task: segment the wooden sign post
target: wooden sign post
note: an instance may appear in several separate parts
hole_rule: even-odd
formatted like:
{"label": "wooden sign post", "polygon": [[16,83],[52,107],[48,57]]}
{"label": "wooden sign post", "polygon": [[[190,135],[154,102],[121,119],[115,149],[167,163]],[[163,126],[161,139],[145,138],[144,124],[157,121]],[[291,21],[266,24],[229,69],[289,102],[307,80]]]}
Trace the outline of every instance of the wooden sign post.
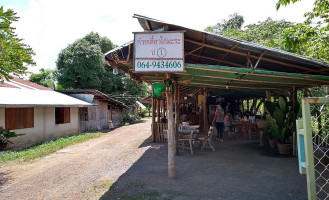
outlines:
{"label": "wooden sign post", "polygon": [[166,91],[167,106],[167,110],[168,128],[167,132],[168,136],[168,174],[170,178],[175,178],[175,158],[176,150],[175,133],[174,128],[175,122],[173,116],[173,102],[172,93],[173,92],[169,91],[167,93]]}

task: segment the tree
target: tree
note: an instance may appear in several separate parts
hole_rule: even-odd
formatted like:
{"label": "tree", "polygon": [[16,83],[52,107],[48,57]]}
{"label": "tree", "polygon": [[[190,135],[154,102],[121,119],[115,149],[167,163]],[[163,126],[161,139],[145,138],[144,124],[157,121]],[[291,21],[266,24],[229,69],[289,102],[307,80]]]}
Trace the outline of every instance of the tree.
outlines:
{"label": "tree", "polygon": [[[113,43],[106,37],[102,37],[97,33],[92,32],[81,39],[77,40],[72,44],[71,44],[60,53],[57,60],[57,75],[58,83],[65,89],[96,89],[106,94],[113,95],[147,95],[147,87],[143,84],[138,85],[127,75],[123,72],[120,71],[117,75],[114,75],[111,67],[107,66],[104,61],[104,54],[114,47]],[[132,103],[132,101],[128,101],[124,103]]]}
{"label": "tree", "polygon": [[232,14],[234,15],[230,15],[228,20],[222,20],[222,22],[220,23],[218,23],[214,26],[208,26],[205,30],[205,31],[210,32],[217,34],[221,34],[225,35],[226,32],[229,32],[235,30],[241,29],[243,22],[244,24],[244,20],[243,16],[239,15],[236,13]]}
{"label": "tree", "polygon": [[[265,21],[254,24],[247,25],[244,29],[242,29],[243,21],[243,17],[237,14],[233,14],[235,15],[230,15],[230,19],[222,21],[226,23],[221,23],[220,27],[234,27],[232,28],[228,28],[223,31],[219,31],[219,33],[225,36],[234,38],[251,42],[267,46],[276,48],[283,49],[282,41],[284,34],[284,30],[294,26],[294,24],[290,22],[284,21],[286,20],[275,21],[268,17]],[[214,28],[214,33],[218,32],[216,28]],[[209,27],[205,29],[211,31]],[[232,25],[232,23],[235,24],[237,25]]]}
{"label": "tree", "polygon": [[[293,27],[285,31],[283,42],[286,50],[309,57],[327,62],[329,62],[329,32],[328,34],[329,26],[329,0],[315,0],[313,8],[311,12],[305,13],[306,18],[304,22],[300,23]],[[323,96],[327,94],[327,86],[323,86],[319,87],[314,87],[309,89],[309,96]],[[277,4],[277,8],[278,10],[281,6],[285,6],[291,3],[294,3],[301,0],[279,0]]]}
{"label": "tree", "polygon": [[91,44],[83,38],[83,39],[77,41],[70,45],[65,49],[61,51],[58,57],[57,62],[57,71],[58,69],[57,77],[59,84],[68,89],[70,88],[75,89],[99,89],[102,83],[101,78],[104,72],[104,66],[103,55],[100,46],[97,44]]}
{"label": "tree", "polygon": [[31,74],[30,78],[29,76],[29,81],[42,85],[46,87],[53,88],[51,89],[56,89],[56,86],[55,81],[56,83],[55,74],[55,70],[43,69],[42,67],[39,72],[41,73]]}
{"label": "tree", "polygon": [[32,60],[32,56],[34,53],[31,48],[27,45],[21,42],[22,40],[18,38],[14,31],[15,30],[12,26],[12,22],[18,21],[19,17],[17,17],[15,12],[11,8],[5,11],[2,6],[0,9],[0,82],[4,81],[5,79],[8,80],[11,78],[10,73],[12,73],[16,75],[25,74],[27,69],[27,65],[35,65],[34,61]]}

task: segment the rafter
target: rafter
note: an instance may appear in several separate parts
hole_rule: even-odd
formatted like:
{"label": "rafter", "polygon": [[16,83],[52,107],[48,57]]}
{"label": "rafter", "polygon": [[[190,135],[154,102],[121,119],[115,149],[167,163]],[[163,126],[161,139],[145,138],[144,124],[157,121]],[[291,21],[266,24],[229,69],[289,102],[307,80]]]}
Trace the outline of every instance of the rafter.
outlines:
{"label": "rafter", "polygon": [[[222,62],[225,58],[230,52],[226,52],[222,57],[220,60],[222,60],[218,62],[217,65],[219,65],[221,61]],[[238,43],[237,43],[233,45],[232,46],[230,49],[230,50],[234,50],[238,45]]]}
{"label": "rafter", "polygon": [[201,46],[199,47],[198,47],[195,49],[185,54],[185,56],[189,55],[195,52],[195,51],[199,51],[197,50],[204,48]]}
{"label": "rafter", "polygon": [[[242,56],[247,57],[247,54],[245,53],[239,52],[237,51],[224,48],[211,45],[207,44],[204,44],[200,42],[197,42],[193,40],[185,38],[185,42],[189,42],[190,43],[200,45],[209,48],[216,49],[216,50],[228,52],[234,54]],[[261,58],[265,61],[269,62],[286,66],[291,67],[298,69],[306,70],[310,70],[309,68],[303,67],[298,65],[286,63],[281,61],[274,60],[269,58]],[[258,59],[259,57],[257,56],[251,55],[248,57]],[[317,70],[312,70],[312,71],[316,72],[320,72]]]}
{"label": "rafter", "polygon": [[[251,91],[258,90],[256,91],[262,90],[267,91],[265,90],[278,91],[287,91],[285,90],[284,90],[276,88],[267,88],[251,87],[235,86],[229,86],[230,91],[231,90],[234,89],[249,90],[253,90]],[[210,84],[202,83],[192,82],[188,84],[191,85],[198,85],[200,87],[210,87],[220,89],[226,89],[226,85]]]}
{"label": "rafter", "polygon": [[[248,73],[241,73],[239,74],[243,74],[251,76],[255,76],[270,77],[276,78],[274,77],[282,78],[290,80],[294,79],[297,80],[305,80],[317,82],[321,82],[324,83],[329,84],[329,81],[323,80],[316,79],[318,80],[316,80],[305,77],[298,77],[284,76],[280,75],[262,74],[258,74],[252,73],[246,72]],[[185,66],[185,68],[190,69],[201,70],[206,71],[223,72],[230,73],[234,73],[233,71],[218,69],[203,68],[199,67],[191,67]]]}
{"label": "rafter", "polygon": [[218,60],[218,59],[208,57],[194,54],[190,54],[190,56],[193,56],[201,58],[210,60],[220,62],[226,63],[234,66],[241,67],[246,68],[244,67],[246,66],[235,63],[227,61]]}
{"label": "rafter", "polygon": [[[287,82],[269,81],[252,80],[244,79],[234,78],[230,78],[215,76],[211,76],[197,75],[193,75],[192,77],[208,78],[213,79],[226,80],[226,82],[232,80],[238,82],[245,82],[250,83],[248,82],[259,83],[266,83],[273,84],[290,85],[306,85],[313,86],[317,86],[320,84],[311,84],[301,83]],[[190,75],[185,73],[181,73],[178,75],[183,76],[191,77],[192,76]]]}

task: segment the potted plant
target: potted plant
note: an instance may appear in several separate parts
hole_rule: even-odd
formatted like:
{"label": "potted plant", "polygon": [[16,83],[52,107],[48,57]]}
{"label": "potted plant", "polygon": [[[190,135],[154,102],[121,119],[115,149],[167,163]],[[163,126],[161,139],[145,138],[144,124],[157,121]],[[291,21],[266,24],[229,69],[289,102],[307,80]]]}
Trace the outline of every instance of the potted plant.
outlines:
{"label": "potted plant", "polygon": [[1,151],[5,150],[8,144],[9,143],[13,144],[14,143],[10,141],[9,138],[17,137],[21,135],[25,135],[23,134],[18,134],[9,130],[10,129],[4,129],[1,125],[0,128],[0,151]]}
{"label": "potted plant", "polygon": [[256,119],[256,121],[255,122],[257,127],[260,131],[260,146],[265,146],[267,142],[268,144],[269,142],[269,137],[266,137],[264,133],[264,129],[265,130],[267,129],[269,125],[267,121],[263,119]]}
{"label": "potted plant", "polygon": [[[278,144],[279,153],[282,154],[287,155],[292,153],[292,146],[290,136],[292,136],[293,125],[293,121],[296,119],[296,115],[297,111],[292,108],[291,106],[287,106],[287,99],[285,96],[281,96],[276,103],[269,101],[265,101],[265,106],[269,114],[266,115],[266,120],[268,121],[269,125],[270,134],[272,138],[276,140]],[[296,106],[298,110],[299,106]]]}

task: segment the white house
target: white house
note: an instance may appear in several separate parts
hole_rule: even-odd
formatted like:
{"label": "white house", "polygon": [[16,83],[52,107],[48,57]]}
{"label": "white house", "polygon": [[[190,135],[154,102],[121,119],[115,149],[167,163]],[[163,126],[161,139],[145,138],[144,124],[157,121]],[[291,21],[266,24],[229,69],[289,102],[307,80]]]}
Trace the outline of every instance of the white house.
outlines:
{"label": "white house", "polygon": [[79,131],[79,107],[89,107],[95,105],[52,90],[48,88],[14,77],[10,82],[6,82],[0,85],[0,125],[17,133],[23,133],[24,135],[10,140],[15,143],[6,148],[10,149],[26,147],[41,141],[48,140],[56,137],[80,132]]}

